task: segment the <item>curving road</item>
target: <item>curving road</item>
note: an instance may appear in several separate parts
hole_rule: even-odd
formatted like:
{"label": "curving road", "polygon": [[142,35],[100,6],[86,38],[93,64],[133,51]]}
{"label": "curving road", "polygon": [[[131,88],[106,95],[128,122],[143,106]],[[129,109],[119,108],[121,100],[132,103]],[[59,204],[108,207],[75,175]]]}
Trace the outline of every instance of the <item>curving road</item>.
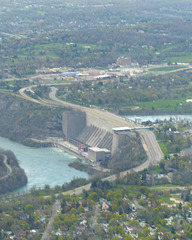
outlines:
{"label": "curving road", "polygon": [[2,176],[0,179],[0,180],[5,179],[10,175],[11,175],[12,171],[12,170],[11,166],[8,165],[7,160],[7,156],[5,155],[3,155],[4,159],[3,160],[4,165],[7,167],[7,171],[6,175]]}
{"label": "curving road", "polygon": [[51,87],[51,91],[49,95],[49,96],[52,101],[49,101],[49,103],[56,104],[60,105],[58,106],[69,107],[75,110],[80,110],[85,112],[89,115],[95,118],[100,119],[105,122],[112,127],[123,127],[127,126],[128,127],[133,128],[137,126],[134,122],[130,120],[130,121],[124,119],[124,118],[112,113],[96,108],[90,108],[74,104],[66,102],[63,101],[58,99],[56,96],[57,89],[55,87]]}
{"label": "curving road", "polygon": [[[151,145],[154,139],[156,141],[155,137],[153,133],[147,130],[142,130],[141,137],[143,145],[144,143],[144,148],[147,153],[148,158],[147,161],[142,164],[138,166],[125,171],[121,172],[118,174],[114,174],[107,177],[102,178],[101,180],[104,181],[114,181],[117,177],[121,177],[125,176],[132,171],[134,171],[138,172],[143,170],[149,167],[149,165],[157,163],[157,161],[161,160],[163,158],[163,154],[161,150],[154,152],[154,148],[152,151],[149,147],[148,149],[148,141]],[[85,189],[86,191],[90,190],[91,186],[91,184],[90,183],[83,186],[75,188],[75,189],[67,191],[62,193],[64,195],[68,195],[77,194],[75,195],[81,194]],[[157,142],[154,144],[157,149],[161,149],[160,148]],[[58,196],[61,194],[61,193],[57,194],[55,195]]]}
{"label": "curving road", "polygon": [[[71,103],[65,102],[61,100],[56,97],[57,88],[53,87],[51,87],[51,91],[49,95],[50,99],[51,100],[44,99],[40,99],[38,100],[28,96],[29,95],[25,94],[25,90],[30,88],[31,89],[37,85],[33,85],[33,86],[25,88],[20,89],[19,93],[26,99],[33,102],[46,105],[58,106],[65,107],[69,107],[75,110],[80,110],[85,112],[89,115],[99,120],[103,120],[101,121],[110,127],[108,128],[121,127],[128,127],[132,128],[139,127],[133,121],[124,119],[124,118],[117,115],[100,109],[94,108],[90,108],[73,104]],[[163,158],[163,154],[160,148],[152,131],[140,129],[141,130],[137,130],[140,136],[144,149],[145,150],[148,157],[148,163],[147,167],[151,164],[156,164]]]}
{"label": "curving road", "polygon": [[[88,114],[95,118],[99,119],[106,122],[110,124],[111,128],[118,127],[128,127],[132,128],[139,127],[133,121],[129,121],[115,114],[105,111],[103,111],[99,109],[89,108],[81,106],[76,105],[71,103],[68,103],[58,99],[56,96],[56,91],[58,90],[54,87],[51,87],[51,91],[49,95],[53,102],[56,103],[61,106],[70,107],[74,109],[75,110],[79,110],[84,111]],[[149,164],[156,164],[163,158],[163,154],[156,140],[155,136],[153,132],[148,130],[140,129],[141,130],[136,130],[139,134],[145,151],[148,157]]]}
{"label": "curving road", "polygon": [[148,130],[138,130],[138,132],[140,135],[141,140],[144,148],[147,154],[149,162],[153,165],[158,164],[158,163],[164,156],[162,151],[161,150],[159,145],[156,140],[155,136],[153,132]]}
{"label": "curving road", "polygon": [[[118,176],[114,174],[108,177],[101,179],[103,181],[114,181],[118,177],[123,177],[128,173],[132,171],[141,171],[148,167],[152,164],[156,164],[163,158],[163,154],[158,144],[154,135],[152,131],[146,130],[137,130],[140,136],[142,144],[147,155],[147,161],[140,165],[136,167],[119,173]],[[135,123],[131,121],[128,121],[121,117],[117,115],[104,111],[97,109],[93,109],[80,106],[70,103],[65,102],[60,100],[56,97],[56,93],[57,89],[51,86],[51,92],[49,95],[52,100],[44,100],[48,104],[52,104],[65,107],[70,107],[75,110],[79,110],[84,111],[95,118],[98,118],[109,123],[113,127],[119,127],[123,126],[123,127],[127,126],[132,128],[136,127]],[[81,194],[84,190],[88,191],[91,187],[90,183],[83,186],[62,193],[62,195],[70,195],[74,194],[77,195]],[[49,240],[51,231],[53,226],[53,221],[56,212],[53,210],[54,214],[53,214],[45,231],[41,240]],[[61,193],[55,195],[55,196],[59,196]],[[56,206],[59,207],[58,202],[57,202]],[[53,208],[55,210],[55,204]]]}

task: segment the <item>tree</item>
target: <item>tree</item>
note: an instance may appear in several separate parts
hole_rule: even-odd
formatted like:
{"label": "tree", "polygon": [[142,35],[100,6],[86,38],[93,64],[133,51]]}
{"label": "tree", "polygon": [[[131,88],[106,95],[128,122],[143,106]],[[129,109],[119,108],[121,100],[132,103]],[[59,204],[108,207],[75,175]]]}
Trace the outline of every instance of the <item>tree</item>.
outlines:
{"label": "tree", "polygon": [[67,225],[69,227],[73,224],[73,220],[68,216],[65,216],[64,219],[64,221],[63,221],[65,225]]}
{"label": "tree", "polygon": [[0,222],[1,229],[8,230],[10,230],[11,226],[14,224],[14,220],[12,216],[5,216]]}
{"label": "tree", "polygon": [[93,192],[89,194],[88,199],[88,200],[92,200],[96,201],[97,199],[97,193],[95,192]]}
{"label": "tree", "polygon": [[25,212],[29,214],[30,214],[34,211],[34,207],[32,205],[28,204],[26,205],[25,206]]}
{"label": "tree", "polygon": [[109,225],[109,226],[113,227],[117,225],[118,225],[117,220],[113,218],[111,220],[110,218]]}
{"label": "tree", "polygon": [[130,235],[125,234],[124,238],[122,239],[125,240],[134,240],[134,238]]}
{"label": "tree", "polygon": [[174,234],[176,233],[175,229],[172,225],[171,229],[171,233]]}
{"label": "tree", "polygon": [[142,232],[139,232],[138,237],[139,235],[139,238],[143,237],[147,237],[148,236],[150,232],[148,228],[146,226],[144,227]]}
{"label": "tree", "polygon": [[112,203],[111,206],[113,212],[117,212],[118,210],[118,205],[116,203]]}
{"label": "tree", "polygon": [[81,213],[85,212],[84,207],[80,206],[79,206],[77,210],[78,210],[79,213]]}
{"label": "tree", "polygon": [[180,202],[178,207],[181,212],[182,209],[182,203]]}

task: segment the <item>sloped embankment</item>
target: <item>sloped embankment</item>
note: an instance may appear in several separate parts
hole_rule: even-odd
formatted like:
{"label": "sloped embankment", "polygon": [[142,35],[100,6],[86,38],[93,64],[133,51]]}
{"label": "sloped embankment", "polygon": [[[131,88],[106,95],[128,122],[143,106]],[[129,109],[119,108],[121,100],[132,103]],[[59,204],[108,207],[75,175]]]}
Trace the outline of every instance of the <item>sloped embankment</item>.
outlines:
{"label": "sloped embankment", "polygon": [[23,169],[21,169],[15,156],[11,151],[8,151],[0,150],[0,194],[12,191],[20,187],[24,186],[27,182],[27,177]]}
{"label": "sloped embankment", "polygon": [[63,137],[62,126],[62,113],[64,109],[46,107],[41,105],[24,100],[22,98],[11,95],[5,94],[0,93],[0,136],[5,137],[20,143],[29,144],[28,139],[33,138],[40,139],[44,140],[47,137],[52,136]]}

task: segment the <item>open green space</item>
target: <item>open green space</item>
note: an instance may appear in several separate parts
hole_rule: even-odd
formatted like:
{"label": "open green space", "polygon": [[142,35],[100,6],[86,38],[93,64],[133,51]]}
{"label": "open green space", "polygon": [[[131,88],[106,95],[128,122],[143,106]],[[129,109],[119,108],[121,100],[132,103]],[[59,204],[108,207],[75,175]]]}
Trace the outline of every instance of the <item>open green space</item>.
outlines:
{"label": "open green space", "polygon": [[0,93],[13,93],[13,91],[11,90],[4,89],[0,89]]}
{"label": "open green space", "polygon": [[153,68],[149,69],[149,71],[156,71],[154,72],[159,71],[171,71],[179,69],[182,69],[186,67],[187,66],[180,66],[176,65],[174,66],[167,66],[163,67]]}
{"label": "open green space", "polygon": [[169,184],[160,184],[162,185],[157,185],[149,187],[150,189],[154,189],[155,191],[155,189],[160,190],[162,188],[169,189],[173,188],[177,188],[178,187],[179,189],[180,186],[179,185]]}
{"label": "open green space", "polygon": [[182,56],[170,57],[167,58],[167,62],[169,62],[169,61],[174,63],[175,62],[179,63],[177,62],[184,63],[188,63],[192,64],[192,54],[186,53]]}
{"label": "open green space", "polygon": [[77,44],[81,47],[82,47],[86,49],[86,48],[89,49],[94,49],[98,48],[98,45],[94,44]]}
{"label": "open green space", "polygon": [[168,149],[167,151],[166,143],[161,141],[162,142],[158,142],[161,149],[164,155],[164,156],[168,154]]}
{"label": "open green space", "polygon": [[186,104],[186,99],[188,98],[179,98],[177,99],[166,99],[154,101],[148,102],[144,102],[140,103],[140,107],[141,109],[150,110],[167,111],[187,111],[192,110],[192,105],[190,104]]}
{"label": "open green space", "polygon": [[167,204],[173,204],[174,202],[175,201],[171,201],[170,198],[171,197],[162,197],[158,199],[163,201],[162,202],[166,203]]}

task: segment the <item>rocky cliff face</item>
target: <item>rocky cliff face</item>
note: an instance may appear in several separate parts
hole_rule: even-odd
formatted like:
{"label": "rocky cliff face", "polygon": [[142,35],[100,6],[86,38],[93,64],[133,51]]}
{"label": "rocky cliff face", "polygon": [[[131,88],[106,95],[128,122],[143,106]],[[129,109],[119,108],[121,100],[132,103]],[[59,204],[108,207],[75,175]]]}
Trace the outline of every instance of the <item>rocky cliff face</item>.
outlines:
{"label": "rocky cliff face", "polygon": [[26,101],[19,97],[4,94],[0,94],[0,136],[9,138],[18,142],[25,143],[27,138],[31,138],[44,139],[51,136],[58,137],[63,137],[62,126],[62,113],[64,109],[52,108],[46,107],[33,103]]}

